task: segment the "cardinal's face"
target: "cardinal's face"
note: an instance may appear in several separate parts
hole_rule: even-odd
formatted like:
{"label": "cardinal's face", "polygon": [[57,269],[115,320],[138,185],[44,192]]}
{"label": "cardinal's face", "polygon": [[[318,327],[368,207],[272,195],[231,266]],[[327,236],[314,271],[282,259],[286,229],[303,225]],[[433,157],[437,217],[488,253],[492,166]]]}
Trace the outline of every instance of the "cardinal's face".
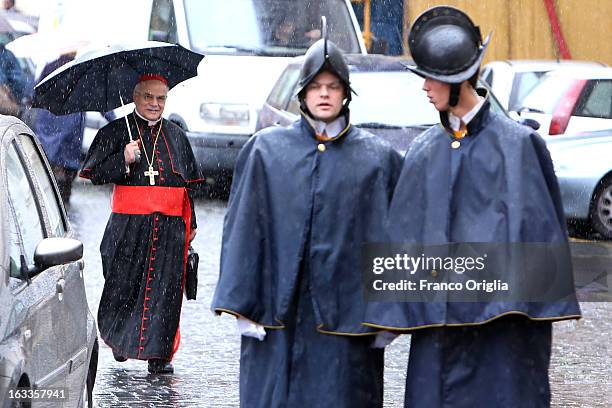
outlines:
{"label": "cardinal's face", "polygon": [[155,121],[161,118],[164,109],[168,91],[168,86],[162,82],[157,80],[150,80],[139,83],[135,88],[133,98],[137,112],[143,117],[151,121]]}

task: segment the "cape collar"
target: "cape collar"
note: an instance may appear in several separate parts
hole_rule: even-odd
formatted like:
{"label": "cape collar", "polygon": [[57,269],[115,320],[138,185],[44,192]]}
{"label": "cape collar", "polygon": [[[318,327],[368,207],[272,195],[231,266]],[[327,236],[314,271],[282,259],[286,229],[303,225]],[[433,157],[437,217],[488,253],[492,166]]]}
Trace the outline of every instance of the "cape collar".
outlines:
{"label": "cape collar", "polygon": [[[477,92],[480,96],[484,98],[479,109],[478,110],[467,124],[467,136],[474,134],[480,131],[484,125],[490,109],[490,104],[489,97],[488,93],[486,89],[478,88]],[[453,130],[449,122],[449,115],[447,111],[443,111],[439,113],[442,125],[448,133],[453,134]]]}
{"label": "cape collar", "polygon": [[314,128],[317,134],[323,134],[324,131],[330,139],[335,137],[346,128],[346,118],[343,116],[338,116],[333,122],[328,123],[321,121],[316,120],[314,124]]}
{"label": "cape collar", "polygon": [[465,124],[469,124],[470,122],[476,115],[480,110],[484,102],[484,98],[478,96],[478,102],[474,107],[462,117],[456,116],[451,112],[448,113],[449,124],[451,128],[455,131],[461,130],[460,129],[462,121]]}
{"label": "cape collar", "polygon": [[[313,119],[303,111],[301,111],[301,122],[307,130],[310,136],[312,136],[315,140],[328,142],[336,140],[347,134],[351,127],[350,120],[350,116],[348,108],[345,113],[340,115],[333,121],[327,124]],[[320,134],[324,130],[326,131],[328,138],[324,140],[320,140]]]}

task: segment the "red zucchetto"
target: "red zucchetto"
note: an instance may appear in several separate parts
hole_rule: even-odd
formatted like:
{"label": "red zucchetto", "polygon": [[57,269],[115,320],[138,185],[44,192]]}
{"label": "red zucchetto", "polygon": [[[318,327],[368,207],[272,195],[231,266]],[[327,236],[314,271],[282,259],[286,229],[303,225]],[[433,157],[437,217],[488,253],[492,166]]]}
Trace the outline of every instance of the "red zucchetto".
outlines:
{"label": "red zucchetto", "polygon": [[166,78],[159,74],[143,74],[139,76],[137,83],[139,83],[152,80],[156,80],[168,85],[168,82]]}

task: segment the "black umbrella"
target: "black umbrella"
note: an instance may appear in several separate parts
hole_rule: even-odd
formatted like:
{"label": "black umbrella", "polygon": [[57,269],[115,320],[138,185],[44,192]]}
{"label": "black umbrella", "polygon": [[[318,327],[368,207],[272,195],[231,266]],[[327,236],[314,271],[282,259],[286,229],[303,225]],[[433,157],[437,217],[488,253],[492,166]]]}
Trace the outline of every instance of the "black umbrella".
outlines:
{"label": "black umbrella", "polygon": [[122,105],[121,97],[125,103],[132,102],[132,92],[139,76],[143,74],[160,74],[166,78],[170,88],[185,80],[197,75],[197,67],[204,56],[186,49],[179,45],[148,41],[137,46],[114,45],[82,56],[54,71],[41,81],[34,89],[33,107],[46,109],[57,115],[88,111],[108,112]]}

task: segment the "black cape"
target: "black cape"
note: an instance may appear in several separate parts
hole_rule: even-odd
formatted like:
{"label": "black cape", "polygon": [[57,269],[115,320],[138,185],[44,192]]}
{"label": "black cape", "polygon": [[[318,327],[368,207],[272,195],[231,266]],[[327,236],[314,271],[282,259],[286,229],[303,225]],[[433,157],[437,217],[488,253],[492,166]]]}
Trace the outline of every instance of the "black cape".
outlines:
{"label": "black cape", "polygon": [[[178,329],[182,299],[184,265],[185,225],[182,218],[160,214],[135,215],[112,212],[100,246],[105,283],[98,311],[98,323],[101,338],[113,349],[114,354],[128,358],[147,359],[156,358],[171,359],[178,346]],[[127,174],[123,152],[124,146],[130,141],[124,118],[120,118],[100,129],[90,148],[80,175],[96,184],[112,183],[117,185],[138,186],[149,186],[149,178],[143,175],[148,166],[143,149],[140,163],[132,163]],[[194,187],[199,187],[202,180],[190,146],[184,132],[177,126],[163,119],[162,130],[158,138],[154,162],[160,175],[155,178],[157,186],[186,187],[190,196],[192,214],[191,229],[197,227],[191,196]],[[146,121],[130,113],[129,118],[133,137],[137,139],[140,131],[149,159],[153,150],[153,141],[159,125],[150,128]]]}
{"label": "black cape", "polygon": [[224,228],[219,279],[212,306],[215,311],[242,316],[269,328],[282,328],[290,317],[288,312],[294,300],[302,260],[308,257],[311,289],[319,331],[337,334],[367,334],[373,331],[361,325],[365,306],[360,269],[361,244],[365,242],[379,242],[384,237],[383,222],[401,164],[401,156],[378,137],[351,126],[341,138],[332,142],[317,143],[312,128],[303,117],[289,127],[265,129],[249,140],[238,157]]}
{"label": "black cape", "polygon": [[[431,128],[415,139],[406,155],[388,215],[389,242],[400,244],[441,244],[462,242],[475,243],[555,243],[567,248],[567,235],[560,194],[550,155],[541,137],[527,128],[492,111],[486,100],[480,111],[468,126],[468,135],[460,141],[461,147],[457,149],[450,147],[453,140],[446,116],[442,114],[442,124]],[[369,303],[365,323],[371,327],[403,330],[449,325],[479,324],[509,313],[521,314],[537,320],[557,320],[580,317],[580,310],[573,291],[573,276],[569,267],[551,274],[571,288],[571,294],[563,301],[526,302],[522,301],[488,302],[375,302]],[[515,268],[509,272],[519,275],[524,271]],[[522,276],[523,281],[531,278]]]}

